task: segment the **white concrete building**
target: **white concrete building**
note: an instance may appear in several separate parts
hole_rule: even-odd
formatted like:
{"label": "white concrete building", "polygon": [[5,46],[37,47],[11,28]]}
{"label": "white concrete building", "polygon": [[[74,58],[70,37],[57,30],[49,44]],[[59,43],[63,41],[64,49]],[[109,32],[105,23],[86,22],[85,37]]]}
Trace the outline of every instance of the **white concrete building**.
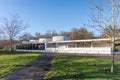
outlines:
{"label": "white concrete building", "polygon": [[[109,38],[98,39],[94,39],[78,40],[70,40],[70,38],[67,38],[63,36],[55,36],[51,38],[42,38],[38,40],[30,40],[30,41],[25,43],[25,42],[24,40],[23,44],[16,45],[16,50],[19,51],[23,51],[38,52],[50,52],[65,53],[76,53],[91,54],[111,54],[111,47],[109,46],[111,46],[110,42],[111,44],[111,39]],[[120,39],[120,38],[117,38],[114,40],[119,41]]]}

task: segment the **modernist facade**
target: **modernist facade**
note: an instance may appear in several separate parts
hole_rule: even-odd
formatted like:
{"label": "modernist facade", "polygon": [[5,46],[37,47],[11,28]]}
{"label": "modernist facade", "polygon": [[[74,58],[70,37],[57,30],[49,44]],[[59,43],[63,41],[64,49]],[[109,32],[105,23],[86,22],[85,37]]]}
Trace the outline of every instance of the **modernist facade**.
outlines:
{"label": "modernist facade", "polygon": [[[35,40],[23,41],[22,44],[17,44],[16,46],[16,50],[19,51],[23,51],[38,52],[49,52],[64,53],[80,53],[95,54],[111,54],[111,40],[110,38],[94,39],[78,40],[72,40],[68,37],[62,36],[54,36],[51,38],[40,38],[39,40]],[[118,37],[116,40],[119,41]]]}

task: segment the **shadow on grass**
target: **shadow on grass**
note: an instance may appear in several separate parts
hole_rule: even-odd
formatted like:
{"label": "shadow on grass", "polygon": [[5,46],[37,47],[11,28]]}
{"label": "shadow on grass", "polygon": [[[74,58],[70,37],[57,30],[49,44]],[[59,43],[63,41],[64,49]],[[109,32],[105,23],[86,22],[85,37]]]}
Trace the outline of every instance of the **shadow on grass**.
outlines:
{"label": "shadow on grass", "polygon": [[57,76],[46,79],[44,80],[120,80],[120,76],[118,75],[113,76],[113,74],[96,74],[98,73],[94,74],[92,73],[89,73],[85,74],[76,74],[70,75],[72,74],[68,75]]}
{"label": "shadow on grass", "polygon": [[109,80],[112,78],[110,76],[106,76],[102,75],[104,76],[100,75],[99,76],[93,75],[88,75],[78,74],[74,74],[72,75],[68,75],[58,76],[47,79],[45,80],[62,80],[66,79],[70,80],[68,79],[73,80],[82,80],[87,79],[89,80],[98,79],[96,80],[100,79],[98,80],[104,80],[102,79],[106,80],[104,79]]}
{"label": "shadow on grass", "polygon": [[75,74],[71,75],[67,75],[59,76],[52,77],[48,79],[44,79],[47,80],[58,80],[69,79],[74,80],[72,79],[79,80],[77,79],[82,80],[83,80],[84,76],[85,75],[79,74]]}
{"label": "shadow on grass", "polygon": [[11,54],[11,55],[14,54],[23,54],[34,53],[38,54],[38,53],[42,54],[44,53],[36,52],[29,52],[17,51],[13,51],[13,53],[10,52],[12,51],[8,50],[0,50],[0,55],[4,55],[2,54],[7,55]]}

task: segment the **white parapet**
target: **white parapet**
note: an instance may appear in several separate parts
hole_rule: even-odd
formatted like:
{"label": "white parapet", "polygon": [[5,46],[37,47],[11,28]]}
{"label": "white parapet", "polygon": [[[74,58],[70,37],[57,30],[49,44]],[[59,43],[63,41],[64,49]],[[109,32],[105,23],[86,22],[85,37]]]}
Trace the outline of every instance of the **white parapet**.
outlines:
{"label": "white parapet", "polygon": [[64,41],[64,36],[53,36],[53,42],[56,41]]}
{"label": "white parapet", "polygon": [[30,43],[38,43],[40,41],[36,40],[29,40]]}
{"label": "white parapet", "polygon": [[109,47],[82,47],[80,48],[46,48],[47,53],[48,52],[52,52],[65,53],[82,53],[85,54],[83,53],[88,54],[111,54],[111,48]]}
{"label": "white parapet", "polygon": [[44,42],[42,43],[47,42],[51,42],[52,40],[52,38],[40,38],[39,41],[40,43]]}
{"label": "white parapet", "polygon": [[22,41],[23,44],[29,44],[29,41]]}

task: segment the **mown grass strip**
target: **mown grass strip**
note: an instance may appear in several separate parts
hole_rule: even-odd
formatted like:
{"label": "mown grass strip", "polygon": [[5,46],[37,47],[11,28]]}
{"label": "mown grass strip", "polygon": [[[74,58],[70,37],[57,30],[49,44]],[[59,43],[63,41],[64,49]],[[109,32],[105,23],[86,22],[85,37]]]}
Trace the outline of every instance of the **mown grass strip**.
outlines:
{"label": "mown grass strip", "polygon": [[109,60],[98,59],[92,58],[86,58],[74,57],[64,56],[61,56],[54,58],[51,63],[52,65],[52,67],[50,71],[45,75],[44,79],[49,80],[120,80],[120,61],[116,61],[115,66],[115,72],[114,74],[110,74],[109,70],[110,72],[111,61]]}

